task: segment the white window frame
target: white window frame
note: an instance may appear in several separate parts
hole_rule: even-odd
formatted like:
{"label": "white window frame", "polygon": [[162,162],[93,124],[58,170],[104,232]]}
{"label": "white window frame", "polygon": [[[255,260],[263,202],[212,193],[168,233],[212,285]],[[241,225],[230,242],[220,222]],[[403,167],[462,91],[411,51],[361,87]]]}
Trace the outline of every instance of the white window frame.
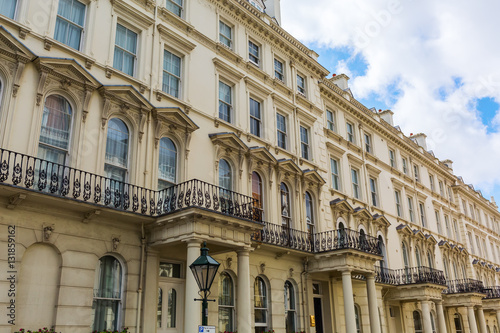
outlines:
{"label": "white window frame", "polygon": [[[56,28],[57,26],[57,22],[60,20],[64,21],[71,25],[75,26],[81,29],[81,32],[79,40],[79,47],[75,50],[81,51],[83,48],[83,42],[85,33],[85,29],[87,17],[87,12],[88,8],[87,4],[77,0],[74,0],[74,2],[78,2],[84,5],[85,9],[83,21],[83,25],[81,26],[67,18],[61,16],[57,13],[56,20]],[[72,47],[70,45],[65,42],[61,41],[58,42],[60,42],[70,47]],[[59,6],[62,5],[60,1],[58,5],[57,12],[60,11],[59,10]],[[17,3],[16,5],[16,12],[17,10]],[[55,31],[54,33],[54,40],[55,38]]]}
{"label": "white window frame", "polygon": [[[234,39],[233,41],[234,35],[234,26],[228,24],[223,20],[219,19],[219,42],[228,48],[232,50],[234,49]],[[221,29],[223,26],[229,28],[229,31],[231,35],[230,37],[226,36],[223,32],[223,29]],[[225,40],[227,40],[229,44],[228,46],[225,42]]]}
{"label": "white window frame", "polygon": [[378,207],[380,203],[379,202],[378,197],[377,182],[375,178],[370,177],[369,180],[370,184],[370,188],[372,204],[373,206]]}
{"label": "white window frame", "polygon": [[[312,160],[311,142],[310,144],[311,139],[310,132],[310,128],[301,124],[299,128],[300,143],[301,145],[300,153],[301,158],[308,160]],[[303,141],[302,136],[302,129],[306,130],[305,131],[307,142]]]}
{"label": "white window frame", "polygon": [[[139,38],[140,40],[140,33],[137,31],[130,28],[124,24],[120,22],[117,22],[116,25],[115,38],[113,51],[114,49],[113,58],[113,68],[120,72],[130,76],[135,77],[137,76],[137,71],[138,55],[140,43]],[[120,26],[133,33],[136,35],[136,52],[135,54],[128,50],[124,49],[116,44],[117,40],[116,39],[116,35],[118,31],[118,26]],[[119,69],[115,67],[114,60],[114,55],[116,51],[117,47],[118,48],[122,51],[134,56],[134,62],[133,71],[132,75],[129,74],[123,71],[123,62],[122,65],[122,69]]]}
{"label": "white window frame", "polygon": [[[353,123],[349,121],[346,121],[346,137],[347,141],[354,144],[356,143],[355,132],[355,128]],[[350,129],[352,130],[349,130]]]}
{"label": "white window frame", "polygon": [[373,154],[373,151],[372,138],[371,134],[365,132],[364,135],[365,151],[369,153]]}
{"label": "white window frame", "polygon": [[297,91],[299,94],[305,97],[307,92],[307,88],[306,77],[303,75],[299,73],[296,74]]}
{"label": "white window frame", "polygon": [[[280,59],[276,57],[274,57],[273,65],[274,73],[274,77],[278,80],[284,83],[285,81],[285,62]],[[276,62],[280,63],[282,67],[282,69],[281,67],[282,72],[279,72],[276,67]],[[280,75],[281,77],[281,78],[279,77]]]}
{"label": "white window frame", "polygon": [[180,66],[179,64],[180,70],[180,76],[176,76],[174,73],[168,72],[163,66],[162,71],[162,73],[173,77],[178,80],[178,95],[176,96],[164,90],[163,89],[165,85],[164,78],[164,76],[162,77],[162,91],[169,95],[170,95],[176,98],[181,98],[182,94],[182,88],[183,80],[182,82],[183,66],[183,57],[180,55],[167,49],[164,49],[163,56],[164,54],[163,63],[164,65],[165,61],[165,57],[167,52],[176,57],[179,58]]}
{"label": "white window frame", "polygon": [[[249,61],[253,64],[260,68],[261,64],[261,45],[250,39],[248,41],[248,53]],[[251,51],[256,51],[256,55],[254,52]]]}
{"label": "white window frame", "polygon": [[397,163],[395,150],[393,149],[389,149],[389,156],[390,166],[393,168],[397,168]]}
{"label": "white window frame", "polygon": [[[287,116],[282,113],[278,112],[276,114],[276,131],[277,139],[276,143],[279,148],[287,150],[288,148],[288,127]],[[283,118],[284,128],[285,126],[284,131],[278,127],[278,116],[282,117]],[[279,143],[279,139],[278,139],[280,134],[283,135],[283,145],[282,147]]]}
{"label": "white window frame", "polygon": [[[234,85],[230,84],[229,81],[226,81],[219,78],[219,82],[217,91],[218,95],[217,100],[218,98],[218,111],[217,115],[218,119],[220,119],[229,123],[234,123],[234,115]],[[231,103],[221,100],[220,95],[220,87],[221,83],[229,87],[230,91],[230,93]],[[228,119],[221,118],[220,107],[221,103],[222,103],[230,108],[229,109]]]}
{"label": "white window frame", "polygon": [[[263,105],[262,101],[261,101],[256,98],[250,95],[249,100],[249,129],[251,134],[261,138],[263,137],[263,123],[262,125],[263,119]],[[255,115],[252,115],[251,109],[252,105],[252,100],[257,105],[260,118]],[[252,129],[252,124],[253,122],[257,124],[257,127],[255,128],[256,134]]]}
{"label": "white window frame", "polygon": [[353,167],[351,167],[351,173],[352,193],[354,198],[361,200],[361,191],[359,175],[359,171]]}
{"label": "white window frame", "polygon": [[410,222],[414,223],[415,221],[414,211],[413,202],[413,198],[410,196],[407,197],[408,208],[409,218]]}
{"label": "white window frame", "polygon": [[399,190],[395,190],[395,196],[396,212],[398,216],[399,217],[403,217],[403,211],[401,201],[401,193]]}
{"label": "white window frame", "polygon": [[[342,190],[341,189],[340,182],[340,162],[338,159],[331,157],[330,160],[330,170],[331,174],[332,188],[338,191]],[[334,171],[333,165],[335,162],[336,170],[336,174]]]}

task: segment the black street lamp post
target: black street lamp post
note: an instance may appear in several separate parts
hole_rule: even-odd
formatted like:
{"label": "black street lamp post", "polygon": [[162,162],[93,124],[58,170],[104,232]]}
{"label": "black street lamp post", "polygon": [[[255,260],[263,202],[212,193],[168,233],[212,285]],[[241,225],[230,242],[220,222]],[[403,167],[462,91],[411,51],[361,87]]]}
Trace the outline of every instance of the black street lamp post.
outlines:
{"label": "black street lamp post", "polygon": [[[203,299],[195,299],[195,301],[202,301],[202,325],[207,327],[208,323],[208,297],[210,294],[210,289],[216,274],[220,265],[217,261],[207,254],[209,250],[206,246],[206,242],[204,242],[201,251],[201,255],[189,266],[192,272],[199,287],[199,294]],[[209,301],[215,301],[214,299]]]}

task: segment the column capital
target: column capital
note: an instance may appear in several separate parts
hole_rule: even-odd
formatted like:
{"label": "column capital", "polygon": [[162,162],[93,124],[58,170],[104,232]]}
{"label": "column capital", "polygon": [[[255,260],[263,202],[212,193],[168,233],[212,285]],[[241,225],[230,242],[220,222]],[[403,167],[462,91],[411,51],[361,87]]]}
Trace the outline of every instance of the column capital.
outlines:
{"label": "column capital", "polygon": [[202,239],[196,238],[192,238],[188,239],[182,240],[182,242],[186,243],[188,247],[201,246],[201,244],[203,241]]}
{"label": "column capital", "polygon": [[343,275],[351,275],[352,271],[353,270],[346,268],[342,268],[344,269],[339,269],[339,270],[342,274]]}
{"label": "column capital", "polygon": [[243,255],[249,256],[248,255],[251,253],[249,252],[253,252],[254,249],[250,247],[244,247],[237,249],[236,252],[238,256]]}
{"label": "column capital", "polygon": [[368,279],[375,279],[376,274],[374,272],[372,273],[367,273],[363,275]]}
{"label": "column capital", "polygon": [[442,299],[437,299],[439,300],[434,300],[434,303],[437,305],[442,305],[443,301]]}

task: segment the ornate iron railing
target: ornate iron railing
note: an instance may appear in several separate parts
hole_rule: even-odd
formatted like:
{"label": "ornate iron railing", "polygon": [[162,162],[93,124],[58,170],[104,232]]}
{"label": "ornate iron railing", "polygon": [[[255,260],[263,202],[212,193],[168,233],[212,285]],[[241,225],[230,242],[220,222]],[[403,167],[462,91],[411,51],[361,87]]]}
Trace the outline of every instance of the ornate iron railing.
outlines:
{"label": "ornate iron railing", "polygon": [[252,238],[255,241],[279,246],[302,251],[310,252],[314,252],[314,243],[312,237],[315,237],[306,232],[297,230],[280,225],[267,222],[263,222],[264,226],[262,230],[254,234]]}
{"label": "ornate iron railing", "polygon": [[422,266],[417,267],[411,267],[395,270],[397,282],[398,285],[418,284],[425,283],[429,283],[441,285],[446,286],[446,280],[443,272],[439,270],[433,268]]}
{"label": "ornate iron railing", "polygon": [[488,286],[483,288],[483,293],[484,293],[487,295],[483,298],[488,299],[493,299],[500,298],[500,286]]}
{"label": "ornate iron railing", "polygon": [[398,284],[398,276],[395,270],[391,269],[385,267],[375,266],[375,280],[377,283],[381,283],[394,285]]}
{"label": "ornate iron railing", "polygon": [[450,280],[446,281],[448,288],[442,292],[446,294],[469,293],[484,293],[484,289],[483,282],[478,280],[470,279],[459,279],[457,280]]}
{"label": "ornate iron railing", "polygon": [[261,242],[284,247],[302,251],[317,253],[342,249],[353,249],[378,255],[383,255],[377,238],[348,229],[334,230],[313,234],[297,230],[272,223],[264,222],[264,228],[253,236],[253,240]]}
{"label": "ornate iron railing", "polygon": [[442,271],[432,268],[423,266],[399,269],[395,270],[375,266],[376,282],[395,285],[403,285],[414,284],[429,283],[441,285],[447,285],[446,280]]}
{"label": "ornate iron railing", "polygon": [[119,181],[38,158],[6,150],[0,148],[0,184],[4,184],[44,193],[50,195],[68,198],[101,206],[151,216],[160,216],[191,207],[196,207],[236,217],[260,222],[262,218],[262,212],[256,199],[195,179],[187,181],[159,191],[153,190]]}

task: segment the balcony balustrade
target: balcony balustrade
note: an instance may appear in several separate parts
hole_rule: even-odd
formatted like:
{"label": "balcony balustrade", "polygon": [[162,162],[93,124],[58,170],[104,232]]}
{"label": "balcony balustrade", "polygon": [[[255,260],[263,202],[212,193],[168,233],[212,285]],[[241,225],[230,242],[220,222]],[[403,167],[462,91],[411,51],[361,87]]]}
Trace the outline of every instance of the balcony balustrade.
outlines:
{"label": "balcony balustrade", "polygon": [[483,293],[486,294],[485,299],[495,299],[500,298],[500,286],[488,286],[483,288]]}
{"label": "balcony balustrade", "polygon": [[155,217],[161,216],[188,208],[194,207],[235,217],[260,222],[262,218],[262,212],[256,199],[195,179],[191,180],[160,190],[153,190],[123,182],[34,157],[6,150],[0,148],[0,184],[21,188],[53,196],[62,197],[103,207]]}
{"label": "balcony balustrade", "polygon": [[417,267],[411,267],[394,270],[386,268],[382,268],[377,266],[375,268],[376,278],[376,282],[394,285],[405,285],[414,284],[431,283],[446,286],[446,280],[442,271],[432,268],[423,266]]}
{"label": "balcony balustrade", "polygon": [[254,234],[253,239],[255,241],[280,246],[292,249],[314,253],[318,253],[343,249],[353,249],[377,255],[382,255],[382,251],[377,238],[348,229],[333,230],[317,233],[310,233],[297,230],[268,222],[264,222],[264,227],[260,233]]}
{"label": "balcony balustrade", "polygon": [[446,283],[448,288],[442,292],[446,294],[469,293],[484,293],[484,289],[483,282],[478,280],[470,279],[460,279],[456,280],[448,280]]}

